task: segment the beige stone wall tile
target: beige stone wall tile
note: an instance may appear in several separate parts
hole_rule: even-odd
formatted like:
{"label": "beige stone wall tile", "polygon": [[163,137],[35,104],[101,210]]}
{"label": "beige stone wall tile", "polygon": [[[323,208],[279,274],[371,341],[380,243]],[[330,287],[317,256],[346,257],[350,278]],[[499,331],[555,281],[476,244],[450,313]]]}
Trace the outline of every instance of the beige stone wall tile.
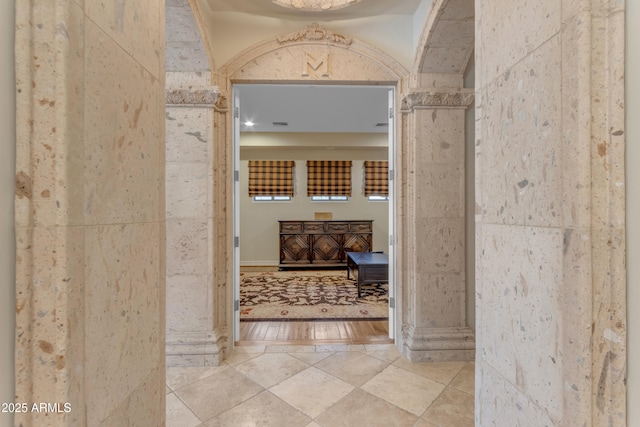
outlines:
{"label": "beige stone wall tile", "polygon": [[167,218],[205,218],[210,210],[209,205],[210,200],[209,193],[209,169],[207,163],[167,163],[166,170],[166,196]]}
{"label": "beige stone wall tile", "polygon": [[209,238],[209,232],[208,221],[205,219],[169,219],[166,224],[167,230],[166,234],[167,244],[167,276],[183,275],[207,276],[210,262],[208,254]]}
{"label": "beige stone wall tile", "polygon": [[460,218],[464,216],[464,199],[465,195],[464,186],[464,170],[463,166],[459,164],[432,163],[430,164],[424,164],[416,173],[416,177],[419,182],[418,189],[416,196],[416,204],[420,212],[428,217],[435,218],[443,218],[447,217]]}
{"label": "beige stone wall tile", "polygon": [[167,70],[165,78],[166,78],[166,87],[168,90],[175,89],[184,89],[210,87],[212,80],[212,73],[208,71],[173,71]]}
{"label": "beige stone wall tile", "polygon": [[535,50],[542,44],[560,31],[562,1],[546,1],[528,0],[515,2],[508,0],[504,1],[483,1],[479,2],[483,30],[478,35],[481,39],[475,43],[481,43],[482,55],[488,60],[483,60],[479,67],[482,78],[482,85],[487,84],[509,69]]}
{"label": "beige stone wall tile", "polygon": [[[53,402],[57,399],[62,402],[69,402],[74,410],[63,418],[72,424],[84,425],[84,413],[81,409],[85,402],[85,385],[83,376],[76,374],[84,369],[85,330],[84,325],[84,265],[82,256],[84,249],[84,237],[82,228],[57,227],[16,228],[16,349],[15,358],[16,374],[16,402]],[[35,425],[46,422],[45,413],[16,414],[16,421],[31,420]],[[32,363],[35,358],[40,363]]]}
{"label": "beige stone wall tile", "polygon": [[625,222],[625,137],[624,110],[625,103],[624,82],[624,55],[618,52],[624,52],[624,14],[617,12],[610,15],[592,17],[592,33],[591,58],[592,62],[591,85],[592,114],[591,129],[593,206],[592,211],[594,226],[622,227]]}
{"label": "beige stone wall tile", "polygon": [[464,327],[464,318],[461,314],[464,309],[464,282],[459,273],[452,273],[450,274],[435,274],[420,276],[417,281],[416,290],[416,306],[421,308],[416,314],[416,324],[421,325],[427,325],[432,328]]}
{"label": "beige stone wall tile", "polygon": [[16,152],[16,197],[15,202],[16,222],[18,226],[40,226],[63,225],[74,221],[69,216],[77,204],[81,186],[73,174],[78,146],[82,140],[83,45],[82,40],[84,25],[82,10],[74,2],[56,6],[66,17],[60,22],[52,22],[50,7],[40,7],[27,17],[28,22],[22,22],[21,12],[17,14],[16,51],[16,146],[20,147]]}
{"label": "beige stone wall tile", "polygon": [[[491,419],[491,425],[502,426],[537,427],[543,425],[551,426],[560,425],[547,414],[545,410],[533,402],[517,387],[494,370],[493,366],[481,362],[476,364],[476,387],[475,414],[476,424],[482,425]],[[570,421],[568,425],[574,425]]]}
{"label": "beige stone wall tile", "polygon": [[209,282],[206,276],[173,276],[168,278],[167,283],[167,309],[166,322],[167,332],[180,331],[209,331],[211,322],[211,305],[207,297],[208,293],[208,286]]}
{"label": "beige stone wall tile", "polygon": [[464,268],[464,234],[465,230],[464,219],[460,218],[423,218],[418,220],[415,230],[417,238],[415,250],[417,254],[421,254],[416,270],[419,278],[424,274],[446,272],[461,272]]}
{"label": "beige stone wall tile", "polygon": [[[142,64],[146,70],[158,79],[163,79],[164,67],[164,60],[165,26],[164,11],[157,7],[149,7],[147,0],[114,1],[96,0],[85,0],[85,12],[90,20],[98,25],[104,34],[120,46],[123,50]],[[103,69],[108,70],[109,66]]]}
{"label": "beige stone wall tile", "polygon": [[561,230],[533,227],[489,225],[483,226],[481,275],[482,281],[477,288],[479,304],[478,311],[483,313],[479,328],[484,339],[478,343],[480,358],[508,381],[517,387],[535,403],[557,419],[561,418],[564,392],[563,374],[564,362],[562,347],[564,343],[562,306],[563,284],[563,236]]}
{"label": "beige stone wall tile", "polygon": [[593,332],[592,328],[593,322],[592,308],[594,297],[593,287],[585,285],[592,282],[592,241],[590,228],[565,229],[563,233],[563,285],[561,291],[560,300],[563,321],[561,332],[563,336],[562,353],[564,368],[565,391],[564,410],[565,418],[578,425],[589,425],[591,421],[590,416],[592,384],[591,378],[592,356],[590,349]]}
{"label": "beige stone wall tile", "polygon": [[102,52],[86,64],[86,101],[91,106],[85,109],[85,168],[84,172],[85,192],[84,210],[87,223],[96,224],[119,222],[158,221],[161,217],[160,210],[163,194],[164,147],[156,142],[163,137],[164,125],[158,111],[158,94],[163,92],[163,81],[154,78],[93,24],[88,24],[86,30],[86,48],[93,52]]}
{"label": "beige stone wall tile", "polygon": [[563,166],[560,147],[562,124],[559,115],[562,109],[561,72],[560,61],[561,49],[559,37],[554,37],[512,69],[502,75],[482,94],[482,140],[495,142],[482,146],[479,171],[482,197],[482,214],[487,222],[512,224],[561,226],[563,209],[562,178]]}
{"label": "beige stone wall tile", "polygon": [[590,90],[591,74],[590,17],[587,11],[566,22],[562,32],[562,66],[563,70],[562,79],[562,135],[561,156],[563,167],[563,222],[565,227],[585,227],[591,225],[591,137],[591,100],[583,95]]}
{"label": "beige stone wall tile", "polygon": [[416,144],[418,160],[421,163],[451,163],[463,165],[464,161],[464,110],[440,109],[420,109],[415,112],[418,125],[416,131]]}
{"label": "beige stone wall tile", "polygon": [[207,163],[209,160],[209,154],[212,137],[211,132],[211,124],[213,119],[211,109],[199,108],[191,108],[167,107],[166,114],[166,158],[167,162],[198,162]]}
{"label": "beige stone wall tile", "polygon": [[[164,342],[158,338],[163,336],[164,322],[161,298],[164,292],[161,288],[164,284],[162,266],[160,262],[162,226],[158,223],[146,224],[110,225],[91,227],[86,232],[86,314],[85,327],[87,332],[85,353],[86,361],[85,375],[92,380],[86,391],[88,425],[95,425],[112,413],[121,402],[133,393],[154,369],[163,363]],[[107,359],[104,354],[112,354]]]}

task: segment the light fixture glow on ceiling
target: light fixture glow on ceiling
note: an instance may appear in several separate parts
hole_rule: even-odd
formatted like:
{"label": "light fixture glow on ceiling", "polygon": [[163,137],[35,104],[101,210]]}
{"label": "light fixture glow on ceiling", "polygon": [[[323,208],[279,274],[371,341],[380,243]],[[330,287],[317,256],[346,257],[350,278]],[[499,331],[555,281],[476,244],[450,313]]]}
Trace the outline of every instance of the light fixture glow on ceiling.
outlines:
{"label": "light fixture glow on ceiling", "polygon": [[245,120],[244,125],[248,127],[253,127],[254,125],[255,124],[251,121],[246,121]]}
{"label": "light fixture glow on ceiling", "polygon": [[299,10],[319,12],[324,11],[329,11],[343,8],[359,2],[362,0],[271,0],[276,4],[280,6]]}

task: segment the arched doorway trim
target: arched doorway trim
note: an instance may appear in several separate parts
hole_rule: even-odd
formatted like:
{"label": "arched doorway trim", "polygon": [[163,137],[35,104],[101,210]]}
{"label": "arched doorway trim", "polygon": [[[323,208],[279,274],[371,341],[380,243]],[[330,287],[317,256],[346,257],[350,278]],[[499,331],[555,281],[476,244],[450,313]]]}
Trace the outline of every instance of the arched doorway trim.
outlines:
{"label": "arched doorway trim", "polygon": [[[396,87],[396,104],[399,105],[400,93],[406,89],[409,73],[398,61],[380,50],[356,39],[332,32],[314,23],[300,31],[284,35],[258,44],[240,53],[215,73],[213,80],[221,90],[220,101],[228,106],[233,84],[242,83],[254,83],[258,84],[275,83],[350,84],[385,85]],[[214,292],[220,292],[219,298],[214,297],[214,317],[222,322],[220,326],[227,331],[227,337],[232,338],[233,313],[229,308],[233,306],[233,229],[234,211],[226,207],[233,206],[233,119],[229,108],[217,108],[214,114],[214,153],[214,169],[213,173],[214,191],[213,207],[214,211],[213,241],[215,257],[214,264]],[[396,318],[401,318],[401,300],[396,302]],[[396,127],[396,140],[400,141],[400,130],[403,126],[399,123]],[[226,350],[230,349],[232,344],[229,338]],[[401,164],[396,153],[396,164]],[[395,198],[402,197],[399,190]],[[395,218],[402,214],[396,210]],[[398,330],[395,335],[400,339],[400,334]],[[396,182],[401,181],[397,173]],[[397,294],[400,298],[401,292],[399,288]]]}

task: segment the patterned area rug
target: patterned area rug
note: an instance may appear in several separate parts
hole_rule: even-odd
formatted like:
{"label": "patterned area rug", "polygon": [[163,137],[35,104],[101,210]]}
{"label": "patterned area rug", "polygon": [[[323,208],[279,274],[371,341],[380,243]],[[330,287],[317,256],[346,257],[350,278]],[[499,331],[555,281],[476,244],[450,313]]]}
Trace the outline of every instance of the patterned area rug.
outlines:
{"label": "patterned area rug", "polygon": [[266,272],[241,272],[240,299],[240,321],[298,320],[361,319],[379,320],[388,318],[388,284],[375,284],[361,286],[362,298],[357,298],[357,283],[353,280],[348,280],[346,270],[331,270],[327,271],[288,271]]}

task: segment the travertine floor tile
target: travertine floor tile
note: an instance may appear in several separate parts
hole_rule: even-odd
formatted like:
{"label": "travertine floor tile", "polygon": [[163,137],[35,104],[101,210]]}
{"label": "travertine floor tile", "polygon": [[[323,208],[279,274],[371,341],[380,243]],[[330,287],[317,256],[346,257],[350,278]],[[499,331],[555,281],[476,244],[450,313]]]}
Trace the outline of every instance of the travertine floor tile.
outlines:
{"label": "travertine floor tile", "polygon": [[391,365],[362,386],[362,389],[418,416],[422,415],[444,389],[444,385],[424,377],[418,376],[411,373],[398,367]]}
{"label": "travertine floor tile", "polygon": [[337,352],[330,357],[316,364],[315,366],[355,386],[360,386],[387,367],[389,363],[360,352]]}
{"label": "travertine floor tile", "polygon": [[417,421],[418,417],[393,405],[388,402],[359,389],[357,389],[316,418],[319,424],[324,426],[339,427],[365,426],[370,427],[411,426]]}
{"label": "travertine floor tile", "polygon": [[171,393],[166,396],[166,427],[197,427],[201,422],[192,412],[175,394]]}
{"label": "travertine floor tile", "polygon": [[228,368],[229,367],[223,365],[219,367],[166,367],[166,377],[167,385],[173,390],[177,390],[180,388],[198,381],[218,372]]}
{"label": "travertine floor tile", "polygon": [[285,353],[265,353],[234,367],[239,371],[257,383],[266,388],[270,387],[309,367],[306,363]]}
{"label": "travertine floor tile", "polygon": [[[419,419],[413,426],[414,427],[442,427],[431,423],[423,419]],[[446,426],[449,427],[456,427],[454,426]]]}
{"label": "travertine floor tile", "polygon": [[326,359],[326,358],[331,356],[334,353],[326,352],[316,352],[314,353],[290,353],[290,355],[310,365],[314,365],[322,360]]}
{"label": "travertine floor tile", "polygon": [[180,389],[175,392],[201,420],[207,420],[228,410],[259,393],[264,389],[240,373],[231,368],[229,368],[209,376],[204,379]]}
{"label": "travertine floor tile", "polygon": [[420,362],[412,363],[403,357],[396,360],[393,364],[396,366],[416,374],[433,380],[442,384],[448,384],[463,368],[467,362]]}
{"label": "travertine floor tile", "polygon": [[473,395],[475,392],[475,363],[469,361],[465,366],[460,372],[453,380],[449,385],[459,390]]}
{"label": "travertine floor tile", "polygon": [[263,352],[257,353],[243,353],[234,351],[227,358],[224,362],[229,365],[234,366],[263,354]]}
{"label": "travertine floor tile", "polygon": [[275,386],[270,389],[272,392],[283,400],[312,418],[316,417],[345,396],[352,391],[354,387],[347,383],[329,374],[314,367],[310,367]]}
{"label": "travertine floor tile", "polygon": [[373,351],[367,351],[366,354],[379,359],[390,363],[395,361],[399,359],[402,355],[396,350],[375,350]]}
{"label": "travertine floor tile", "polygon": [[207,427],[240,426],[283,427],[306,427],[312,419],[298,411],[268,391],[265,391],[251,398],[232,409],[203,424]]}
{"label": "travertine floor tile", "polygon": [[449,387],[436,400],[426,412],[423,417],[426,420],[440,426],[474,427],[474,396]]}

